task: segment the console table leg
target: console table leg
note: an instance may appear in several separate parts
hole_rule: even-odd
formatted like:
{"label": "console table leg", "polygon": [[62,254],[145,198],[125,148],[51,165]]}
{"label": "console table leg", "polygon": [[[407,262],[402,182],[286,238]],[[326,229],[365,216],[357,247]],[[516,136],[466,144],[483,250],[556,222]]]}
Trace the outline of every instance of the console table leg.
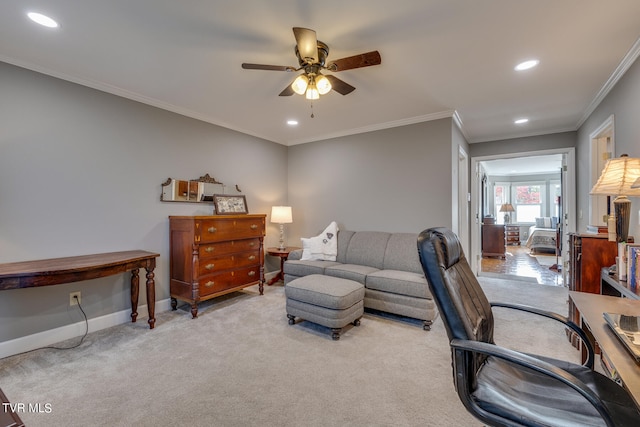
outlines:
{"label": "console table leg", "polygon": [[132,311],[131,316],[132,322],[136,322],[138,313],[137,312],[138,301],[139,295],[139,269],[133,269],[131,272],[131,303]]}
{"label": "console table leg", "polygon": [[146,276],[147,280],[146,285],[146,292],[149,318],[148,321],[151,330],[154,328],[156,319],[155,318],[155,285],[153,267],[149,267],[151,268],[147,268],[147,272]]}

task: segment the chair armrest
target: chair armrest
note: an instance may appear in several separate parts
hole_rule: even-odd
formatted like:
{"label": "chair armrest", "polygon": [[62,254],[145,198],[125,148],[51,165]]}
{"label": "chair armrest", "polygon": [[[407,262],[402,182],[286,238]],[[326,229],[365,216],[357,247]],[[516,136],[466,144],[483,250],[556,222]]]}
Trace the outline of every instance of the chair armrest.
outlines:
{"label": "chair armrest", "polygon": [[450,343],[451,347],[456,350],[456,358],[468,352],[475,353],[479,353],[499,358],[514,364],[528,368],[561,382],[573,389],[585,398],[598,412],[601,415],[607,426],[613,426],[614,424],[606,407],[598,395],[580,380],[571,374],[547,362],[522,353],[495,345],[483,342],[468,340],[453,339]]}
{"label": "chair armrest", "polygon": [[580,338],[587,350],[587,359],[583,365],[592,369],[594,368],[595,352],[593,346],[587,337],[583,329],[568,318],[557,313],[552,312],[525,305],[499,302],[492,302],[489,304],[493,307],[499,307],[523,311],[545,317],[562,323],[575,332]]}

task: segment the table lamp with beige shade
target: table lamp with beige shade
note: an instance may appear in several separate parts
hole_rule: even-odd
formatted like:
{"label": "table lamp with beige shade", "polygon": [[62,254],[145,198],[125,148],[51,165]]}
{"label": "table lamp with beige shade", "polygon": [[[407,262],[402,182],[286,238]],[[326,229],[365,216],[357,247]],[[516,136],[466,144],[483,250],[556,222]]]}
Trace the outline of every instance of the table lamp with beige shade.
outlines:
{"label": "table lamp with beige shade", "polygon": [[629,229],[631,202],[628,198],[630,196],[640,197],[640,158],[633,158],[623,153],[619,158],[612,158],[607,161],[599,178],[589,194],[594,195],[616,196],[613,202],[614,208],[616,235],[617,242],[627,242]]}

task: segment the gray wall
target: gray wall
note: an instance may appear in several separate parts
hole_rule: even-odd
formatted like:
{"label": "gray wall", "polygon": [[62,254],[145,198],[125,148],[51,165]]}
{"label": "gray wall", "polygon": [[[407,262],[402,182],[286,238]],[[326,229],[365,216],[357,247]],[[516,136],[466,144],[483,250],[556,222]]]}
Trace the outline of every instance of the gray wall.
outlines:
{"label": "gray wall", "polygon": [[452,193],[452,162],[457,163],[457,154],[452,160],[452,119],[448,118],[406,126],[289,147],[288,199],[293,209],[294,223],[287,227],[289,245],[300,245],[299,238],[316,235],[334,220],[344,229],[357,231],[370,230],[397,232],[419,232],[428,227],[438,225],[452,227],[452,201],[457,199]]}
{"label": "gray wall", "polygon": [[[160,301],[169,297],[168,234],[168,215],[212,214],[213,204],[160,203],[161,184],[169,177],[193,179],[208,173],[226,184],[239,185],[246,195],[250,213],[270,213],[270,205],[286,203],[287,179],[287,148],[280,145],[6,64],[0,63],[0,231],[0,263],[134,249],[142,249],[160,253],[156,274],[156,298]],[[80,289],[85,310],[90,318],[129,309],[128,278],[125,274],[97,280],[36,289],[0,291],[0,342],[81,321],[78,310],[68,308],[69,292]],[[279,229],[267,222],[267,245],[277,245]],[[146,303],[143,291],[140,304]],[[270,268],[277,268],[277,260]]]}
{"label": "gray wall", "polygon": [[470,157],[479,157],[501,155],[545,150],[561,148],[568,148],[575,147],[576,143],[576,132],[564,132],[551,134],[509,139],[479,143],[470,144]]}
{"label": "gray wall", "polygon": [[[578,231],[585,231],[588,224],[590,177],[589,169],[591,144],[590,135],[613,114],[614,116],[614,125],[616,158],[625,153],[632,157],[640,157],[640,62],[636,60],[626,73],[579,129],[576,153],[576,164],[578,176],[582,178],[577,180],[577,201],[578,213],[581,209],[583,213],[582,218],[578,218]],[[640,197],[629,197],[632,203],[629,235],[634,236],[637,241],[640,237],[640,227],[638,223],[638,212],[640,208]]]}

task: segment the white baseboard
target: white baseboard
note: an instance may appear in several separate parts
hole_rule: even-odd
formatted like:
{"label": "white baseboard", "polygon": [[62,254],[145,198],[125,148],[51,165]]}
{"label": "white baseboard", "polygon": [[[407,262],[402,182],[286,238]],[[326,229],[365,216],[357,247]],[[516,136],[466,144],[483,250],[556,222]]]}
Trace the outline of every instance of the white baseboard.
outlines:
{"label": "white baseboard", "polygon": [[[51,345],[76,337],[82,336],[85,331],[85,322],[83,321],[68,325],[11,340],[0,343],[0,359],[24,352]],[[131,321],[131,310],[127,309],[88,320],[88,332],[93,332],[117,325],[126,323]],[[157,301],[155,305],[155,314],[170,310],[170,299]],[[138,306],[138,314],[137,322],[148,319],[148,312],[147,305]]]}

